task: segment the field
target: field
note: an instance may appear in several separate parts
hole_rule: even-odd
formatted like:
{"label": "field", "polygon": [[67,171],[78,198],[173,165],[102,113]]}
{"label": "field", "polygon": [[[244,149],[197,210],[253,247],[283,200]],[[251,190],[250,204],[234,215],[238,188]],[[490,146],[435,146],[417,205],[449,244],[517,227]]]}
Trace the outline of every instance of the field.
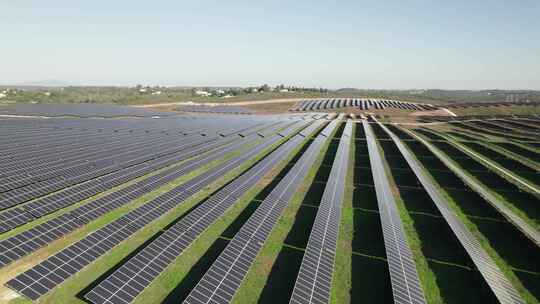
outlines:
{"label": "field", "polygon": [[[540,117],[533,115],[538,107],[517,111],[520,117],[480,108],[455,110],[457,116],[437,116],[441,113],[414,104],[383,101],[375,108],[361,108],[352,101],[335,107],[289,111],[300,104],[295,101],[197,108],[176,105],[142,108],[88,104],[74,106],[41,104],[0,112],[0,303],[331,303],[540,303]],[[332,97],[352,96],[346,91]]]}

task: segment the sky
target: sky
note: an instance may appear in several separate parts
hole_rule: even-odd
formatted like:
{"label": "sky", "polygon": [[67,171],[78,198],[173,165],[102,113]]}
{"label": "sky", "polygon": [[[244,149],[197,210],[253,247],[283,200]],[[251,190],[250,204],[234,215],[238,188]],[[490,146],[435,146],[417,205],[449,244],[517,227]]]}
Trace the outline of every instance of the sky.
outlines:
{"label": "sky", "polygon": [[211,1],[207,0],[183,1],[94,0],[90,1],[64,0],[5,0],[0,2],[0,84],[47,83],[82,85],[132,85],[139,84],[177,86],[250,86],[264,83],[333,88],[352,87],[368,89],[411,89],[415,88],[468,89],[540,89],[540,0],[476,0],[472,1],[452,0],[367,1],[361,0],[333,1],[304,0],[288,1]]}

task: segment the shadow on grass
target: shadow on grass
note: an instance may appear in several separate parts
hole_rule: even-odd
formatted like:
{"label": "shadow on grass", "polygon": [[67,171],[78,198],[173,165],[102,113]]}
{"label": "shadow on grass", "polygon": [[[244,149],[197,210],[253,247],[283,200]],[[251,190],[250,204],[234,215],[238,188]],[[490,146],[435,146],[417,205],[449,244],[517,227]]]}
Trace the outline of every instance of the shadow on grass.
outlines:
{"label": "shadow on grass", "polygon": [[334,135],[333,139],[339,140],[341,137],[345,127],[346,123],[342,123],[344,122],[340,123]]}
{"label": "shadow on grass", "polygon": [[227,245],[229,241],[222,239],[217,239],[206,252],[191,269],[177,287],[174,288],[167,296],[162,303],[168,304],[177,303],[181,303],[185,299],[200,280]]}
{"label": "shadow on grass", "polygon": [[247,221],[260,205],[260,202],[255,201],[251,201],[243,210],[240,214],[226,229],[222,234],[223,237],[229,238],[233,238],[236,234],[242,227],[246,221]]}
{"label": "shadow on grass", "polygon": [[540,299],[540,275],[538,274],[533,274],[525,272],[519,271],[515,271],[515,274],[523,285],[536,299]]}
{"label": "shadow on grass", "polygon": [[314,181],[319,182],[326,182],[330,173],[332,166],[333,165],[321,165],[318,170],[315,178]]}
{"label": "shadow on grass", "polygon": [[406,204],[407,210],[410,212],[419,212],[428,213],[437,216],[441,216],[428,194],[423,189],[413,188],[399,187],[400,196]]}
{"label": "shadow on grass", "polygon": [[408,169],[401,169],[391,168],[391,170],[392,176],[398,186],[417,187],[421,187],[420,183],[416,177],[413,172],[412,172]]}
{"label": "shadow on grass", "polygon": [[353,254],[352,259],[352,265],[351,269],[352,273],[352,287],[350,291],[351,299],[351,303],[393,303],[392,291],[387,262],[383,260],[380,260]]}
{"label": "shadow on grass", "polygon": [[382,258],[386,258],[385,248],[379,213],[359,210],[354,210],[354,215],[353,219],[354,223],[354,233],[352,243],[352,250],[359,253]]}
{"label": "shadow on grass", "polygon": [[453,233],[444,219],[439,217],[433,217],[428,215],[414,214],[410,214],[414,222],[414,227],[418,234],[422,244],[422,250],[426,258],[460,265],[468,267],[473,267],[473,263],[466,254],[461,245]]}
{"label": "shadow on grass", "polygon": [[442,264],[436,262],[428,261],[428,264],[431,270],[435,273],[437,284],[441,293],[444,303],[499,303],[495,296],[487,285],[479,272],[475,270],[469,270],[451,265]]}
{"label": "shadow on grass", "polygon": [[359,184],[355,184],[353,192],[353,208],[359,208],[371,210],[378,211],[378,207],[375,189],[373,185]]}
{"label": "shadow on grass", "polygon": [[474,266],[471,259],[467,255],[443,219],[422,215],[410,214],[414,222],[414,227],[418,234],[422,244],[422,251],[426,258],[447,263],[457,264],[451,265],[429,261],[429,266],[435,275],[437,284],[445,303],[497,303],[496,299],[490,289]]}
{"label": "shadow on grass", "polygon": [[[513,268],[518,270],[514,270],[515,274],[527,290],[538,299],[540,299],[540,252],[536,246],[510,223],[505,223],[497,222],[476,218],[469,219],[474,222],[482,234],[488,239],[489,243],[502,258]],[[524,271],[529,271],[535,273],[528,273]]]}
{"label": "shadow on grass", "polygon": [[458,206],[463,210],[465,214],[469,215],[482,217],[494,219],[501,221],[505,220],[503,216],[501,215],[478,194],[475,192],[463,190],[446,190],[449,195]]}
{"label": "shadow on grass", "polygon": [[257,303],[266,303],[270,304],[277,303],[288,303],[293,290],[297,275],[301,265],[304,251],[288,247],[283,247],[280,252],[275,262],[272,267],[271,271],[260,297]]}
{"label": "shadow on grass", "polygon": [[369,163],[367,163],[368,167],[364,167],[364,166],[360,167],[358,166],[354,167],[354,174],[353,183],[356,184],[367,184],[374,185],[373,181],[371,168],[369,167]]}
{"label": "shadow on grass", "polygon": [[285,240],[285,243],[289,245],[302,248],[306,247],[308,242],[312,226],[314,222],[318,209],[313,207],[301,206],[296,214],[294,223],[292,227]]}
{"label": "shadow on grass", "polygon": [[363,127],[361,123],[357,123],[356,125],[355,132],[355,139],[365,139],[365,132]]}

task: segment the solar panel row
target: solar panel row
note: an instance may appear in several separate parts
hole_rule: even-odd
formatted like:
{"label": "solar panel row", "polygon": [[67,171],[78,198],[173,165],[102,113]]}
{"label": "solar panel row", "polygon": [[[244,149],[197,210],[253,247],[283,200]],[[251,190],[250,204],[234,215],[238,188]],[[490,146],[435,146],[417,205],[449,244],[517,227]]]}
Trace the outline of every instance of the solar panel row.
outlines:
{"label": "solar panel row", "polygon": [[[208,303],[212,302],[223,303],[230,302],[264,243],[289,201],[293,196],[309,171],[312,167],[322,147],[328,138],[320,133],[315,139],[294,166],[266,197],[257,209],[214,262],[210,268],[186,298],[185,303]],[[332,121],[322,132],[331,133],[337,126],[339,121]]]}
{"label": "solar panel row", "polygon": [[61,251],[38,265],[8,281],[6,285],[21,294],[33,300],[37,299],[97,259],[124,240],[164,214],[181,204],[187,199],[241,165],[282,139],[280,135],[276,135],[261,142],[241,155],[234,157],[215,167],[193,178],[168,192],[164,193],[105,226],[90,234],[86,237]]}
{"label": "solar panel row", "polygon": [[375,135],[371,127],[367,121],[363,120],[362,122],[366,136],[371,166],[376,193],[380,218],[381,222],[386,253],[389,269],[394,301],[396,303],[425,303],[424,294],[420,282],[411,250],[409,246],[399,214],[396,203],[391,190],[385,170],[384,163],[381,157],[380,152],[375,139]]}
{"label": "solar panel row", "polygon": [[[204,231],[218,219],[241,197],[252,187],[260,181],[271,169],[288,155],[304,140],[304,136],[308,136],[315,130],[310,126],[311,132],[303,135],[297,135],[288,141],[246,172],[212,196],[159,237],[89,292],[85,295],[86,299],[93,303],[130,303],[169,265],[189,247]],[[321,123],[315,123],[311,126],[319,126]]]}
{"label": "solar panel row", "polygon": [[376,109],[393,108],[405,110],[416,110],[414,111],[433,110],[437,108],[429,104],[422,104],[398,101],[397,100],[381,99],[338,98],[337,98],[332,99],[325,99],[303,100],[296,103],[289,111],[306,111],[325,110],[352,107],[360,108],[362,110],[368,110],[372,108]]}
{"label": "solar panel row", "polygon": [[[253,136],[249,136],[238,142],[218,148],[210,153],[199,156],[180,165],[169,169],[110,194],[104,196],[67,213],[0,242],[0,266],[6,265],[46,245],[52,241],[101,216],[140,197],[146,193],[153,191],[164,185],[205,165],[229,153],[238,149],[258,137],[255,133]],[[205,146],[185,153],[184,157],[191,157],[199,154],[212,147]],[[277,129],[274,127],[264,133]]]}
{"label": "solar panel row", "polygon": [[482,247],[480,243],[464,224],[459,220],[438,188],[433,183],[423,170],[420,163],[415,159],[399,138],[383,125],[379,124],[390,136],[414,173],[442,215],[461,244],[467,252],[491,289],[501,303],[525,303],[521,298],[519,294],[486,251]]}
{"label": "solar panel row", "polygon": [[352,139],[352,131],[353,123],[348,121],[342,134],[338,148],[332,167],[310,235],[308,243],[296,281],[295,286],[290,301],[292,303],[329,303],[336,249],[339,231],[342,205],[349,160],[349,155]]}

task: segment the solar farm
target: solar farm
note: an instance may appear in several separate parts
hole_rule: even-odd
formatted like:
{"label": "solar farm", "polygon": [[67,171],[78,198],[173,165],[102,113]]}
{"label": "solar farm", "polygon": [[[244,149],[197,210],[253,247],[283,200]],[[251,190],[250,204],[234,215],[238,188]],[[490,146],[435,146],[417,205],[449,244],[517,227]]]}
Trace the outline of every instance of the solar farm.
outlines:
{"label": "solar farm", "polygon": [[438,106],[387,99],[349,98],[296,100],[285,113],[262,115],[252,108],[229,106],[182,106],[170,111],[107,105],[43,105],[11,106],[0,110],[0,303],[91,303],[95,304],[162,303],[412,303],[540,303],[540,115],[475,116],[419,116],[414,123],[404,123],[384,114],[384,110],[421,113],[440,110]]}

